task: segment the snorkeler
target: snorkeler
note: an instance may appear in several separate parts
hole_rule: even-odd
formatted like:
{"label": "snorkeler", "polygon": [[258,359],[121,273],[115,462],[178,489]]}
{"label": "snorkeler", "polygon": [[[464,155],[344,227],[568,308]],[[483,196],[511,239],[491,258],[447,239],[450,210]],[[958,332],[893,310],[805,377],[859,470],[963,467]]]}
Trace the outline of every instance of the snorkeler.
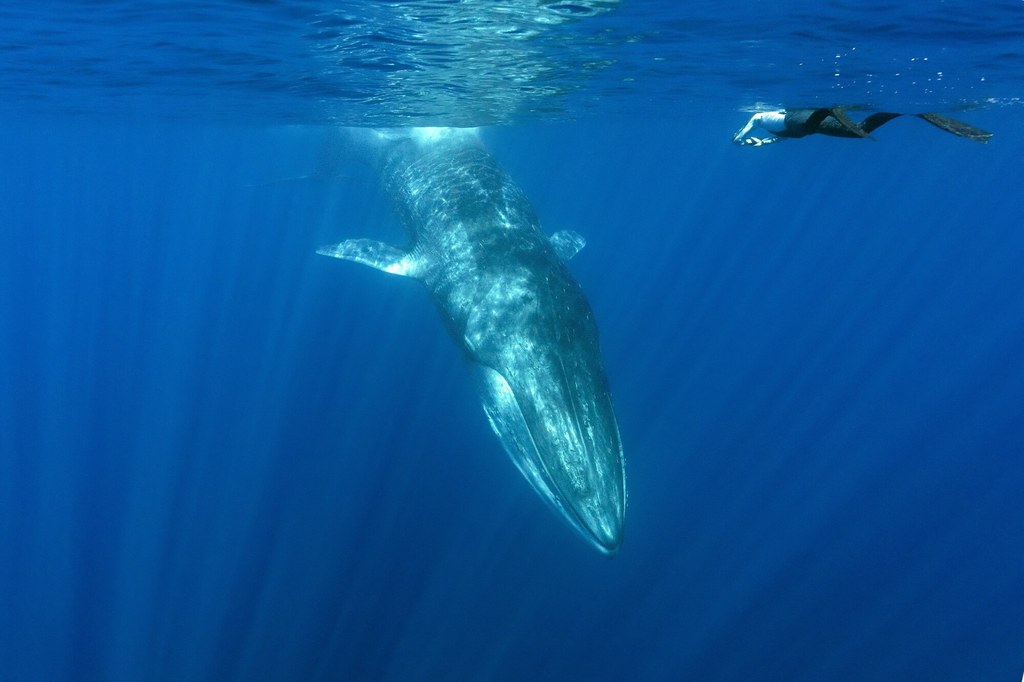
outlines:
{"label": "snorkeler", "polygon": [[[755,113],[745,126],[733,136],[733,142],[738,145],[760,146],[777,142],[786,138],[798,138],[817,133],[839,137],[861,138],[870,137],[870,133],[887,122],[905,114],[882,112],[874,113],[858,124],[849,118],[842,107],[810,109],[806,108]],[[936,113],[911,114],[953,134],[986,144],[993,134],[965,123]],[[773,135],[763,139],[748,135],[755,128],[760,128]]]}

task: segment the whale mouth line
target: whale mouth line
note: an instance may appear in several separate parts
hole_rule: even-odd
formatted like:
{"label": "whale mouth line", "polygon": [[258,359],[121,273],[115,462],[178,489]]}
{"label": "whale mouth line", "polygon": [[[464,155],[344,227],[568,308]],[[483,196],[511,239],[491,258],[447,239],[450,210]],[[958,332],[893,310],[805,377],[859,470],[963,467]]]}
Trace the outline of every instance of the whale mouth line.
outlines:
{"label": "whale mouth line", "polygon": [[[600,551],[611,557],[617,554],[621,545],[621,539],[616,539],[613,544],[605,544],[594,530],[585,521],[576,507],[568,503],[569,497],[561,488],[556,481],[543,457],[537,457],[536,461],[540,466],[545,486],[555,493],[552,500],[574,526],[583,531],[586,538]],[[492,367],[492,371],[496,372],[509,387],[520,415],[524,414],[519,396],[502,373]],[[530,438],[530,443],[534,452],[539,454],[541,450],[538,446],[532,430],[524,418],[525,429]],[[573,404],[574,418],[575,423],[578,429],[578,420],[575,420],[575,404]]]}

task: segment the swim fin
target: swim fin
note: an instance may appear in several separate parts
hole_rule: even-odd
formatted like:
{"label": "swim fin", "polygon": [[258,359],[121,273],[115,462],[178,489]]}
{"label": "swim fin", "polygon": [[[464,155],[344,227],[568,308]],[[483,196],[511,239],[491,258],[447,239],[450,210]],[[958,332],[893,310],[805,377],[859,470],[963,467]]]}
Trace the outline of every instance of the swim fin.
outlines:
{"label": "swim fin", "polygon": [[993,134],[970,125],[961,121],[954,119],[935,113],[921,113],[916,116],[950,133],[983,143],[987,143]]}

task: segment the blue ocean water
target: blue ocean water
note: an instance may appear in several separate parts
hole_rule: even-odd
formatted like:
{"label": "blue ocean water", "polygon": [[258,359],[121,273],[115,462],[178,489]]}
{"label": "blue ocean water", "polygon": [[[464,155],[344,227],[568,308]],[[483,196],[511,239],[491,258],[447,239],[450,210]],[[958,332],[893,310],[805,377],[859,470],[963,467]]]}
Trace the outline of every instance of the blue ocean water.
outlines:
{"label": "blue ocean water", "polygon": [[[0,680],[998,680],[1024,674],[1024,203],[1019,196],[1024,7],[1014,2],[821,3],[405,2],[8,3],[0,11],[0,674]],[[594,307],[625,449],[629,498],[623,551],[610,561],[585,544],[536,497],[491,434],[463,360],[416,283],[314,254],[316,246],[358,236],[400,242],[402,233],[376,178],[340,126],[480,125],[487,147],[525,190],[547,230],[577,229],[589,243],[570,265]],[[988,145],[957,138],[914,118],[895,119],[865,141],[812,137],[756,149],[729,142],[754,109],[841,104],[904,112],[939,111],[995,133]]]}

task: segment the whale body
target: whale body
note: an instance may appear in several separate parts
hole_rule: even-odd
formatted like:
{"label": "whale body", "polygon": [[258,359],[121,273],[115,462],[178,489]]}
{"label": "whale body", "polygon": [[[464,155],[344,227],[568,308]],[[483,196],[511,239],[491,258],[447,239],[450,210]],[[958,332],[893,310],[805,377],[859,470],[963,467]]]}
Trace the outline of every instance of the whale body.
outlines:
{"label": "whale body", "polygon": [[582,248],[585,240],[574,232],[560,232],[547,237],[526,197],[490,155],[472,129],[403,129],[372,132],[383,181],[410,241],[406,249],[367,239],[353,239],[319,249],[320,254],[362,263],[389,273],[414,278],[426,286],[455,342],[462,347],[476,374],[485,414],[507,453],[536,491],[577,531],[603,553],[613,556],[621,546],[626,500],[623,451],[598,344],[598,332],[590,305],[564,263]]}

